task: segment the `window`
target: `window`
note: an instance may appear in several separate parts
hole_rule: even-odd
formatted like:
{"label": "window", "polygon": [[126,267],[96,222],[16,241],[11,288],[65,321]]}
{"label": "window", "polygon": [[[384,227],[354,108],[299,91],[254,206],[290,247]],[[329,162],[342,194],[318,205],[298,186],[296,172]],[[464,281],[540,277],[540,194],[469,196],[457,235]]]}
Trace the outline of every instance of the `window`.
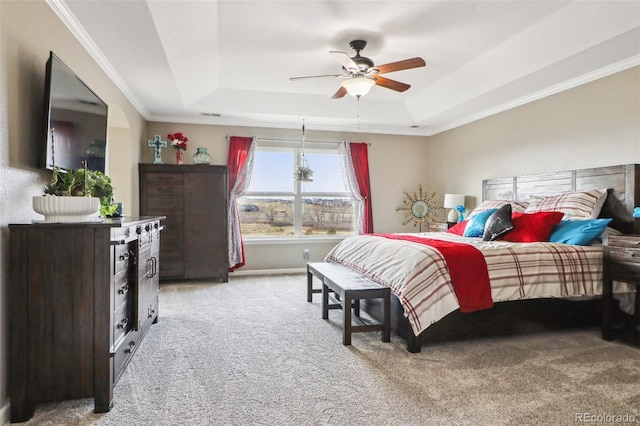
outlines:
{"label": "window", "polygon": [[300,142],[272,142],[259,140],[256,148],[252,176],[247,193],[237,200],[243,238],[264,238],[303,237],[308,238],[339,235],[354,235],[356,227],[355,223],[356,201],[346,191],[341,171],[337,144],[315,144],[309,149],[309,144],[305,145],[304,155],[308,164],[313,171],[312,182],[295,182],[294,171],[301,161],[302,150]]}

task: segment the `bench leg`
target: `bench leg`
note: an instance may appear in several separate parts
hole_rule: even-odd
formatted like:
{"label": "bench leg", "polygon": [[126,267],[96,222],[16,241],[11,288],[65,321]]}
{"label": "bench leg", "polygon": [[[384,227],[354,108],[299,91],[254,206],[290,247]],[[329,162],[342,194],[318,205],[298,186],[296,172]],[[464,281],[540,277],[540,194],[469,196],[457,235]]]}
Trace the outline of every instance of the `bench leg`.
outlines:
{"label": "bench leg", "polygon": [[329,307],[328,309],[329,293],[330,290],[327,285],[323,282],[322,285],[322,319],[328,320],[328,315]]}
{"label": "bench leg", "polygon": [[353,312],[356,317],[360,317],[360,300],[358,299],[354,299],[353,302]]}
{"label": "bench leg", "polygon": [[312,288],[313,280],[313,275],[307,266],[307,302],[311,303],[312,301],[313,287]]}
{"label": "bench leg", "polygon": [[611,341],[613,338],[612,334],[613,314],[613,304],[612,281],[605,278],[603,282],[603,313],[602,336],[603,340]]}
{"label": "bench leg", "polygon": [[383,299],[383,321],[382,342],[390,342],[390,291],[385,291]]}
{"label": "bench leg", "polygon": [[353,301],[349,292],[345,291],[343,300],[342,304],[343,312],[343,321],[344,325],[343,330],[343,345],[351,345],[352,323],[352,311],[351,309]]}

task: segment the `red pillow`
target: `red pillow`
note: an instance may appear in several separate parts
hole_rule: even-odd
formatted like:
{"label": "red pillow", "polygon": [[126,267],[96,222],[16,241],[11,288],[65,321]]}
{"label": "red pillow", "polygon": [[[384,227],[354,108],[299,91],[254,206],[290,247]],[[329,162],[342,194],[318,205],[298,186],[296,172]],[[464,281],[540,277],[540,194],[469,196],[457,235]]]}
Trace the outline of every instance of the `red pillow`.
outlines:
{"label": "red pillow", "polygon": [[564,215],[562,212],[539,212],[530,214],[514,212],[512,216],[513,229],[502,236],[502,240],[514,242],[534,242],[547,241],[549,236],[556,224],[560,222]]}
{"label": "red pillow", "polygon": [[460,222],[448,229],[447,232],[462,236],[464,233],[467,224],[467,220]]}

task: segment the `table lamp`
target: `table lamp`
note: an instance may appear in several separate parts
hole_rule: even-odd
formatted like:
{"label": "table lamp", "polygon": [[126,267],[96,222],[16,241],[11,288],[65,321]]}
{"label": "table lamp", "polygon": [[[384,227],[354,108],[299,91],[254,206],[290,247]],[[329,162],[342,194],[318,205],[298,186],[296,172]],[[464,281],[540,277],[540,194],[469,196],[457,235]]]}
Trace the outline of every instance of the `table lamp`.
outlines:
{"label": "table lamp", "polygon": [[449,208],[451,209],[448,214],[447,221],[453,223],[459,222],[459,217],[460,215],[456,208],[458,205],[464,206],[464,195],[460,194],[445,194],[444,199],[444,208]]}

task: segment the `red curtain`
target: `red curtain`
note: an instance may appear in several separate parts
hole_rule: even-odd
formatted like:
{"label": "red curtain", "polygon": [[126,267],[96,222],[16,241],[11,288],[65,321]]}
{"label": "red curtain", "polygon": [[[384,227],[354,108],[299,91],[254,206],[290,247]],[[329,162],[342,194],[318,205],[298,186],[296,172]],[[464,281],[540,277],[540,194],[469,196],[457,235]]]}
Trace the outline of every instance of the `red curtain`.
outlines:
{"label": "red curtain", "polygon": [[368,156],[368,143],[350,143],[349,148],[350,148],[352,163],[353,163],[355,176],[358,184],[360,193],[364,200],[363,225],[363,229],[365,233],[373,233],[373,226],[372,205],[369,173]]}
{"label": "red curtain", "polygon": [[240,176],[246,176],[246,171],[242,170],[246,164],[253,138],[232,136],[230,140],[228,158],[228,173],[229,219],[229,242],[230,264],[229,271],[233,271],[245,264],[244,247],[242,237],[240,230],[240,223],[236,200],[240,188],[243,193],[244,183],[238,181]]}

